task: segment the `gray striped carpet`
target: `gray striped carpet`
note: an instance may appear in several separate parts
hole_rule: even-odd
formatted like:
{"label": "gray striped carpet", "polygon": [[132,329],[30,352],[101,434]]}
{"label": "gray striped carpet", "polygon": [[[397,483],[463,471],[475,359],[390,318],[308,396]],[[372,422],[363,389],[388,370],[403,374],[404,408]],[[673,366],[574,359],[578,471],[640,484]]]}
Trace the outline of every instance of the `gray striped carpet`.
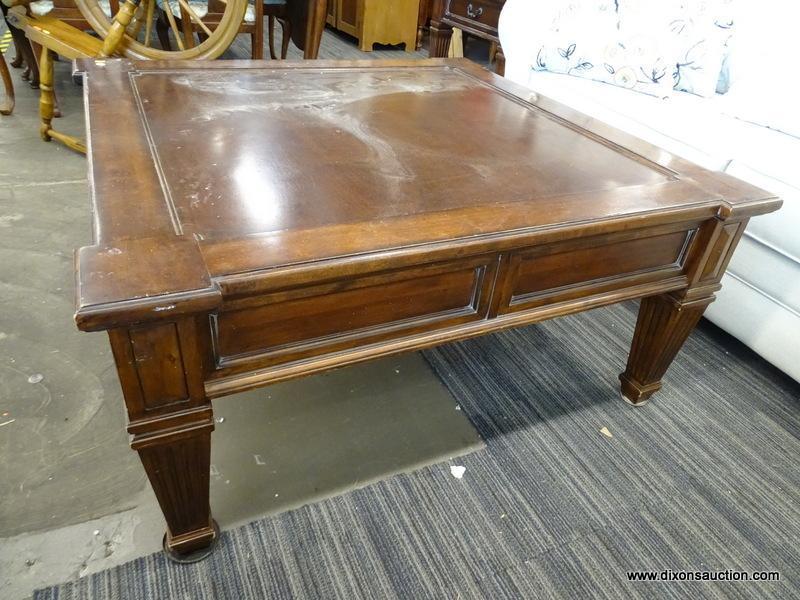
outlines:
{"label": "gray striped carpet", "polygon": [[[225,533],[216,554],[202,563],[186,566],[172,565],[159,553],[74,582],[37,592],[36,599],[389,598],[800,598],[800,469],[800,387],[706,322],[692,336],[666,378],[664,390],[648,405],[636,409],[619,400],[616,376],[623,366],[635,318],[635,304],[626,304],[434,349],[424,353],[488,443],[486,448],[451,463],[467,467],[461,481],[451,476],[448,464],[436,465]],[[778,583],[627,583],[625,572],[633,569],[672,570],[778,570],[782,575]]]}

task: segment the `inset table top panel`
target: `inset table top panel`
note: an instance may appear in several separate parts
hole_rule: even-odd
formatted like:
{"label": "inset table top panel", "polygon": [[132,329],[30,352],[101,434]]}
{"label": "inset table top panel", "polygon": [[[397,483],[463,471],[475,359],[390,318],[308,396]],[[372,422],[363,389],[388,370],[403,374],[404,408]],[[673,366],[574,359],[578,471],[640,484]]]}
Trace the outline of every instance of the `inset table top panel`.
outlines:
{"label": "inset table top panel", "polygon": [[[676,214],[694,217],[768,212],[777,204],[770,194],[720,173],[713,173],[462,60],[386,61],[230,61],[142,62],[119,60],[84,61],[91,187],[95,209],[95,245],[84,249],[81,261],[97,273],[147,261],[154,275],[149,282],[125,281],[80,299],[83,305],[201,289],[214,290],[229,276],[328,265],[333,261],[357,261],[361,270],[375,269],[402,254],[410,262],[477,251],[479,243],[494,251],[518,242],[519,236],[576,235],[577,229],[609,230],[635,226],[644,217],[673,221]],[[167,276],[177,254],[191,255],[192,268],[178,276]]]}
{"label": "inset table top panel", "polygon": [[538,109],[518,101],[456,68],[422,68],[401,70],[393,69],[159,71],[134,74],[131,80],[140,100],[141,116],[150,133],[155,158],[180,222],[206,239],[364,221],[551,196],[591,192],[666,181],[671,178],[665,170],[623,153]]}

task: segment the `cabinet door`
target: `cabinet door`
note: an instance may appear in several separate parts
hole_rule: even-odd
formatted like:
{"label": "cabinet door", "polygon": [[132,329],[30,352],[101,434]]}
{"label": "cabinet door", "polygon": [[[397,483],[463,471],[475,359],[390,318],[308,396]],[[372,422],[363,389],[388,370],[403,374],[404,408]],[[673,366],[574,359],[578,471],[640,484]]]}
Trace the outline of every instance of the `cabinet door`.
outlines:
{"label": "cabinet door", "polygon": [[358,30],[358,19],[359,3],[363,0],[337,0],[338,4],[337,19],[336,28],[355,37],[359,37]]}
{"label": "cabinet door", "polygon": [[337,6],[338,0],[327,0],[327,11],[326,20],[327,24],[333,27],[337,26],[336,25],[336,20]]}

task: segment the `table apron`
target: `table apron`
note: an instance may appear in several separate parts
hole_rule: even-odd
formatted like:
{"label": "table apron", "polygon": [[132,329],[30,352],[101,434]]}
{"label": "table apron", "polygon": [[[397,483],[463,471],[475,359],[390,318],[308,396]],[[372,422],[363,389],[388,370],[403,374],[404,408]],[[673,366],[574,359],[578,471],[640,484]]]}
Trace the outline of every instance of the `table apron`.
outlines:
{"label": "table apron", "polygon": [[213,397],[397,352],[421,348],[630,299],[686,288],[691,276],[692,255],[702,250],[701,229],[714,227],[715,219],[659,225],[478,255],[361,275],[319,284],[224,300],[220,310],[207,316],[208,351],[206,393]]}

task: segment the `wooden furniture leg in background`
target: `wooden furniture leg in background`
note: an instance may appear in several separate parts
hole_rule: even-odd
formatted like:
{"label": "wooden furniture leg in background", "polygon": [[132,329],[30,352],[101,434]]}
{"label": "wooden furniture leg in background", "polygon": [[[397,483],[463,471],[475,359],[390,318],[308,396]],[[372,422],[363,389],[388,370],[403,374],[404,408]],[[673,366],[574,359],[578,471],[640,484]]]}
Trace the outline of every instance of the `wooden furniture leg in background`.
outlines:
{"label": "wooden furniture leg in background", "polygon": [[129,418],[128,431],[132,436],[131,447],[137,451],[167,523],[164,548],[171,557],[179,561],[200,559],[211,551],[197,552],[209,547],[218,537],[218,529],[211,516],[209,500],[211,435],[214,428],[212,408],[204,390],[202,363],[198,350],[197,325],[192,317],[182,317],[175,321],[110,330],[109,335]]}
{"label": "wooden furniture leg in background", "polygon": [[441,24],[440,22],[432,19],[430,27],[429,44],[429,57],[447,57],[449,50],[451,38],[453,34],[453,27]]}
{"label": "wooden furniture leg in background", "polygon": [[[192,416],[197,420],[191,420],[188,415],[175,414],[167,423],[180,422],[176,428],[166,427],[164,423],[150,431],[135,433],[130,447],[137,451],[167,523],[167,530],[164,540],[164,550],[177,560],[210,546],[218,537],[218,529],[211,517],[209,498],[211,433],[214,427],[210,404],[207,411]],[[128,431],[139,431],[130,427]]]}
{"label": "wooden furniture leg in background", "polygon": [[319,48],[327,17],[327,0],[287,0],[286,9],[287,18],[291,25],[290,37],[297,47],[303,51],[304,59],[314,59],[318,58]]}
{"label": "wooden furniture leg in background", "polygon": [[15,99],[13,83],[9,70],[3,55],[0,52],[0,76],[3,82],[5,98],[0,105],[0,114],[5,115],[10,115],[13,111],[15,103]]}
{"label": "wooden furniture leg in background", "polygon": [[308,0],[309,4],[309,14],[306,32],[306,43],[304,49],[304,59],[317,59],[327,16],[327,0]]}
{"label": "wooden furniture leg in background", "polygon": [[506,59],[502,48],[498,43],[497,49],[495,55],[495,71],[499,76],[504,76],[505,72]]}
{"label": "wooden furniture leg in background", "polygon": [[46,141],[57,140],[74,150],[86,154],[86,146],[80,139],[54,130],[52,126],[52,120],[55,115],[56,107],[54,89],[54,68],[53,64],[54,52],[45,47],[41,47],[41,51],[39,63],[40,79],[40,102],[39,107],[41,123],[40,128],[40,136]]}
{"label": "wooden furniture leg in background", "polygon": [[39,63],[40,75],[40,99],[39,108],[41,124],[40,125],[40,134],[43,140],[47,141],[51,141],[50,132],[52,128],[51,123],[54,116],[54,98],[53,87],[54,73],[52,52],[48,49],[42,46]]}
{"label": "wooden furniture leg in background", "polygon": [[415,48],[416,50],[420,50],[422,46],[425,28],[428,27],[428,23],[431,17],[432,0],[420,0],[419,4],[418,19],[418,26],[416,43]]}
{"label": "wooden furniture leg in background", "polygon": [[[22,79],[28,81],[33,88],[38,88],[39,82],[39,76],[37,62],[37,58],[34,54],[32,47],[24,32],[18,28],[8,24],[12,37],[16,51],[16,55],[11,64],[12,67],[17,68],[25,67],[22,75]],[[1,3],[4,16],[7,12],[7,7]]]}
{"label": "wooden furniture leg in background", "polygon": [[12,33],[12,38],[14,42],[15,51],[15,55],[10,65],[14,68],[19,68],[23,66],[24,62],[23,53],[19,47],[15,38],[14,39]]}
{"label": "wooden furniture leg in background", "polygon": [[622,398],[635,405],[645,403],[662,385],[661,380],[691,332],[697,324],[706,308],[714,299],[713,295],[691,300],[687,300],[671,293],[642,299],[626,370],[620,375]]}
{"label": "wooden furniture leg in background", "polygon": [[[37,88],[41,69],[41,59],[43,47],[39,44],[35,42],[29,42],[32,54],[34,58],[35,72],[37,80]],[[54,74],[51,88],[53,107],[53,118],[59,118],[63,115],[60,110],[58,99],[55,87]],[[51,61],[54,62],[57,60],[57,55],[53,52],[51,55]]]}
{"label": "wooden furniture leg in background", "polygon": [[286,4],[263,3],[263,15],[267,17],[268,42],[270,58],[274,60],[278,58],[275,49],[275,38],[274,31],[276,19],[280,24],[282,33],[280,59],[287,59],[288,48],[292,33],[292,25],[287,8]]}
{"label": "wooden furniture leg in background", "polygon": [[457,28],[453,28],[447,54],[448,58],[464,58],[464,43],[463,32]]}

